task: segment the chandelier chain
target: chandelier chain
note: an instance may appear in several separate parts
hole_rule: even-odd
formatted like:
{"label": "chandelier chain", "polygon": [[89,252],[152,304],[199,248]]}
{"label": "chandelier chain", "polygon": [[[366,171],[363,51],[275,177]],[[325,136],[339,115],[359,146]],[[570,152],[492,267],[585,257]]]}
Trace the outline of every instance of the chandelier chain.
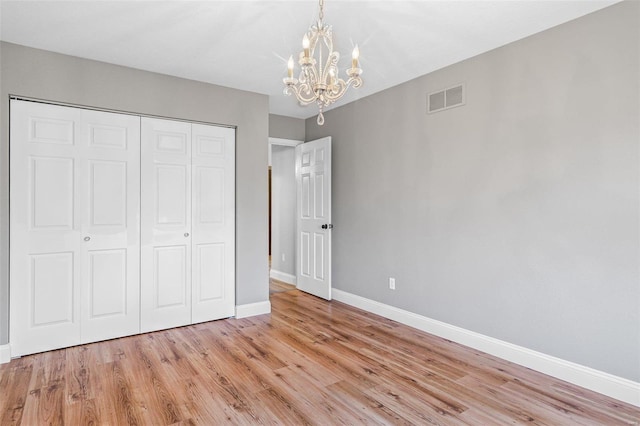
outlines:
{"label": "chandelier chain", "polygon": [[319,20],[322,21],[323,21],[324,15],[323,6],[324,8],[324,0],[319,0]]}

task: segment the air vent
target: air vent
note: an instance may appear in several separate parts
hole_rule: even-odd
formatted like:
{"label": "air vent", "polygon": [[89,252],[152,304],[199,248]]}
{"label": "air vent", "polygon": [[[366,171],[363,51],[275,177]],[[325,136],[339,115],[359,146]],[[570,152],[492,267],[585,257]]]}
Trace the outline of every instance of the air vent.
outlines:
{"label": "air vent", "polygon": [[460,84],[435,92],[430,93],[427,98],[427,112],[432,113],[444,110],[463,105],[465,104],[464,84]]}

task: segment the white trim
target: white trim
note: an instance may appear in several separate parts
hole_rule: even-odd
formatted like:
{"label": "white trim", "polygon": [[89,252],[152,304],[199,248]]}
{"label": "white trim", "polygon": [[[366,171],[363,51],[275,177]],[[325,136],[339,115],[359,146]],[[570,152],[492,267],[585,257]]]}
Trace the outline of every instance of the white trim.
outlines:
{"label": "white trim", "polygon": [[218,123],[203,121],[192,120],[169,116],[146,114],[141,113],[109,108],[97,107],[88,105],[71,103],[24,96],[10,94],[8,99],[13,100],[25,101],[37,103],[75,108],[94,111],[105,112],[128,115],[139,117],[144,117],[169,120],[190,123],[209,125],[228,128],[237,129],[238,125],[233,125]]}
{"label": "white trim", "polygon": [[269,144],[274,145],[289,146],[294,147],[300,144],[305,143],[303,142],[305,141],[288,139],[278,138],[269,137]]}
{"label": "white trim", "polygon": [[269,301],[262,301],[264,302],[259,302],[241,305],[236,305],[236,314],[235,316],[237,319],[271,313],[271,305]]}
{"label": "white trim", "polygon": [[0,364],[2,364],[10,362],[11,358],[10,344],[6,344],[4,345],[0,345]]}
{"label": "white trim", "polygon": [[271,278],[287,283],[287,284],[296,285],[297,281],[296,276],[291,274],[271,269],[270,272],[270,278]]}
{"label": "white trim", "polygon": [[426,317],[334,288],[333,295],[336,300],[415,328],[487,353],[546,374],[625,402],[640,407],[640,383],[542,353],[474,332]]}
{"label": "white trim", "polygon": [[304,141],[298,140],[286,139],[269,137],[268,158],[268,166],[271,167],[272,165],[272,146],[274,145],[294,147],[304,143]]}

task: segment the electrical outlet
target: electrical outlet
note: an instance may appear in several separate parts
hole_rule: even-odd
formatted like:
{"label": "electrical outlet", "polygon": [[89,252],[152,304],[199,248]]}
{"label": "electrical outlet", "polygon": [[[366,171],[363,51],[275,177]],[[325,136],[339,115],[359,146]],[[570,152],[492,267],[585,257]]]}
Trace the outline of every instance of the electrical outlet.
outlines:
{"label": "electrical outlet", "polygon": [[395,278],[391,278],[390,276],[389,281],[389,289],[394,290],[396,289],[396,282]]}
{"label": "electrical outlet", "polygon": [[282,258],[282,262],[285,262],[285,255],[283,252],[281,258]]}

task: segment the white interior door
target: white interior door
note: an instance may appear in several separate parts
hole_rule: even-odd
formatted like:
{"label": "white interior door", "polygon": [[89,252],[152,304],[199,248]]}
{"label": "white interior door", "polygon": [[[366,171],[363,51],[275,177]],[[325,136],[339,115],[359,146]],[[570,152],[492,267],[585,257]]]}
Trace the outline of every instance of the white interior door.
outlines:
{"label": "white interior door", "polygon": [[140,117],[96,111],[83,110],[79,139],[86,142],[82,152],[83,162],[82,177],[79,188],[82,193],[82,224],[83,250],[81,254],[82,273],[81,340],[84,343],[140,333],[139,303],[140,291],[140,234],[139,222],[140,202]]}
{"label": "white interior door", "polygon": [[141,331],[145,332],[184,325],[191,323],[191,142],[191,123],[147,118],[142,117],[141,122],[142,142],[141,179]]}
{"label": "white interior door", "polygon": [[111,337],[138,331],[138,229],[137,225],[138,163],[136,151],[139,138],[139,119],[124,115],[86,111],[81,109],[11,100],[10,169],[10,268],[11,320],[10,339],[13,355],[17,356]]}
{"label": "white interior door", "polygon": [[297,224],[296,230],[297,238],[297,288],[301,290],[331,301],[331,144],[331,137],[327,137],[296,146],[296,164],[297,206],[296,210]]}
{"label": "white interior door", "polygon": [[10,337],[12,357],[78,344],[80,340],[80,293],[81,271],[78,266],[83,244],[81,229],[81,197],[80,184],[81,153],[77,148],[77,136],[82,115],[80,110],[12,100],[10,104],[10,277]]}
{"label": "white interior door", "polygon": [[235,312],[235,130],[230,128],[192,124],[192,198],[193,202],[192,219],[192,323],[201,322],[233,316]]}

